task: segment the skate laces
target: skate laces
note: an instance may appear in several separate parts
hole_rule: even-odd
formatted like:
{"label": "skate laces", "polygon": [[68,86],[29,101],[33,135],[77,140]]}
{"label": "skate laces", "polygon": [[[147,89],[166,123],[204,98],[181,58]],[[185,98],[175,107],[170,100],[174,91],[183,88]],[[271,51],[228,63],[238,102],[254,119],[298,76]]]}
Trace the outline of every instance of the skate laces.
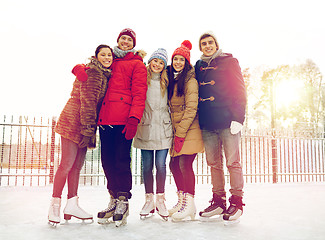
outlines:
{"label": "skate laces", "polygon": [[186,210],[187,206],[187,198],[184,198],[182,206],[180,210],[178,211],[180,212],[184,212]]}
{"label": "skate laces", "polygon": [[244,206],[246,205],[241,201],[242,200],[232,196],[229,200],[230,204],[229,208],[228,208],[227,212],[230,214],[234,213],[237,209],[238,207],[238,209],[242,209],[243,205]]}
{"label": "skate laces", "polygon": [[117,200],[116,208],[115,213],[116,214],[122,214],[126,212],[127,208],[127,206],[128,202],[123,200]]}
{"label": "skate laces", "polygon": [[166,204],[165,206],[164,200],[166,199],[161,198],[163,199],[159,199],[158,202],[157,207],[162,208],[159,210],[167,211]]}
{"label": "skate laces", "polygon": [[222,198],[217,198],[213,197],[209,202],[210,204],[211,205],[207,207],[204,211],[210,211],[216,209],[218,207],[222,207],[223,203],[223,202]]}
{"label": "skate laces", "polygon": [[164,203],[162,201],[159,205],[159,208],[163,208],[160,210],[167,211],[167,209]]}
{"label": "skate laces", "polygon": [[116,201],[118,200],[115,199],[113,200],[111,200],[107,208],[101,211],[102,212],[108,212],[115,209],[116,207]]}
{"label": "skate laces", "polygon": [[207,207],[206,210],[210,209],[210,208],[215,206],[216,204],[216,200],[215,202],[213,198],[209,201],[210,205],[210,206]]}
{"label": "skate laces", "polygon": [[60,214],[60,205],[58,204],[53,204],[53,211],[54,215],[59,216]]}
{"label": "skate laces", "polygon": [[230,204],[235,206],[242,207],[240,206],[245,206],[245,205],[242,201],[240,197],[240,199],[233,196],[231,196],[229,200]]}
{"label": "skate laces", "polygon": [[211,206],[209,206],[205,209],[203,210],[206,212],[211,210],[215,208],[216,207],[216,203],[213,198],[209,201],[210,205]]}
{"label": "skate laces", "polygon": [[144,209],[149,208],[150,202],[151,204],[150,200],[146,200],[146,201],[142,209]]}
{"label": "skate laces", "polygon": [[165,200],[165,195],[163,195],[157,198],[157,199],[159,203],[163,203],[166,199]]}
{"label": "skate laces", "polygon": [[179,196],[178,201],[173,207],[174,208],[176,208],[180,205],[182,205],[182,200]]}

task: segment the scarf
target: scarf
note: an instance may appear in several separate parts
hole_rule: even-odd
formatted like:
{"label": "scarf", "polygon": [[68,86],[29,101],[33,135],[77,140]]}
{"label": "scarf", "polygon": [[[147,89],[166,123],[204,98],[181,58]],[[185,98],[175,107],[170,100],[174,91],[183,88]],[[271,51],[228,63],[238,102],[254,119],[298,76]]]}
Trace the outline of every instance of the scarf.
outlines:
{"label": "scarf", "polygon": [[177,79],[178,75],[184,70],[182,70],[178,72],[174,72],[174,77],[175,81],[178,81],[178,77]]}
{"label": "scarf", "polygon": [[107,68],[104,67],[95,57],[91,57],[90,59],[89,57],[90,63],[87,65],[90,67],[94,66],[96,67],[103,72],[106,77],[109,77],[111,74],[111,69]]}
{"label": "scarf", "polygon": [[156,73],[152,72],[151,79],[152,80],[156,81],[160,81],[161,75],[161,73]]}
{"label": "scarf", "polygon": [[116,57],[121,58],[125,57],[127,53],[131,52],[135,53],[136,52],[135,49],[133,49],[125,51],[120,49],[116,46],[113,48],[113,52]]}
{"label": "scarf", "polygon": [[203,55],[201,56],[201,60],[202,60],[207,63],[208,63],[208,67],[209,66],[212,60],[218,57],[223,55],[222,49],[218,49],[212,56],[207,56]]}

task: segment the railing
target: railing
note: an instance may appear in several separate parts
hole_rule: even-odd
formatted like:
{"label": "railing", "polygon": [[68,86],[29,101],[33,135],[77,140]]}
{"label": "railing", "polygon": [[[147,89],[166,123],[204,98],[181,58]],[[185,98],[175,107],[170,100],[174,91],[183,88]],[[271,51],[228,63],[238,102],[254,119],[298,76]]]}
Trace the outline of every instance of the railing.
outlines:
{"label": "railing", "polygon": [[[245,183],[274,182],[296,182],[325,181],[325,141],[323,133],[297,132],[290,132],[265,130],[261,132],[244,130],[242,134],[240,151]],[[0,186],[43,186],[53,183],[54,175],[58,167],[60,159],[60,136],[54,132],[55,118],[3,116],[0,120]],[[81,172],[80,184],[87,185],[103,185],[107,183],[101,166],[100,155],[100,143],[97,148],[87,152],[85,164]],[[199,154],[193,164],[197,183],[211,183],[210,170],[206,163],[205,154]],[[132,148],[131,154],[132,158],[132,164],[133,184],[142,184],[141,163],[141,155],[139,149]],[[167,163],[167,183],[174,183],[168,167],[169,157]],[[226,177],[229,183],[229,175],[225,166]]]}

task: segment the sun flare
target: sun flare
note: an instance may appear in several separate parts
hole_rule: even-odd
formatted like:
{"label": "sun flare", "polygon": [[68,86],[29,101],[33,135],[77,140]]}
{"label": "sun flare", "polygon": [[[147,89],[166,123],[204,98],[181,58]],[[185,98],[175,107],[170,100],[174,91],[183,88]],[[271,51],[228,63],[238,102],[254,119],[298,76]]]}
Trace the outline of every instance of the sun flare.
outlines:
{"label": "sun flare", "polygon": [[288,108],[289,107],[295,104],[297,104],[302,95],[301,94],[303,88],[303,84],[302,81],[294,79],[287,79],[289,80],[282,81],[280,82],[276,85],[274,95],[277,108],[284,107]]}

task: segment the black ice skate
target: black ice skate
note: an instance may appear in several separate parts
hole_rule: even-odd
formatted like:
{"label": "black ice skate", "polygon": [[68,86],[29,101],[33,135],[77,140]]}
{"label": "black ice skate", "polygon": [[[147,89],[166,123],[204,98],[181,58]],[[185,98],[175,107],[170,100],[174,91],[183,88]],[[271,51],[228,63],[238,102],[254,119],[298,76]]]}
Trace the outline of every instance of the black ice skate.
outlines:
{"label": "black ice skate", "polygon": [[118,227],[127,223],[127,218],[129,214],[129,208],[128,197],[128,193],[124,192],[119,192],[117,195],[118,199],[117,200],[116,208],[113,216],[113,220],[115,223],[116,227]]}
{"label": "black ice skate", "polygon": [[216,216],[216,219],[220,218],[220,216],[226,212],[226,197],[224,196],[220,196],[216,194],[213,194],[213,198],[208,202],[210,202],[210,206],[209,206],[205,209],[203,211],[199,212],[199,216],[205,218],[210,218],[214,216]]}
{"label": "black ice skate", "polygon": [[243,206],[245,206],[245,205],[242,201],[242,197],[234,195],[229,198],[230,205],[226,212],[223,216],[223,219],[227,221],[239,221],[239,217],[242,215],[243,211]]}
{"label": "black ice skate", "polygon": [[99,212],[98,213],[97,217],[98,219],[98,223],[101,224],[106,224],[110,223],[110,219],[113,215],[115,211],[116,207],[117,199],[111,196],[110,201],[107,208]]}

